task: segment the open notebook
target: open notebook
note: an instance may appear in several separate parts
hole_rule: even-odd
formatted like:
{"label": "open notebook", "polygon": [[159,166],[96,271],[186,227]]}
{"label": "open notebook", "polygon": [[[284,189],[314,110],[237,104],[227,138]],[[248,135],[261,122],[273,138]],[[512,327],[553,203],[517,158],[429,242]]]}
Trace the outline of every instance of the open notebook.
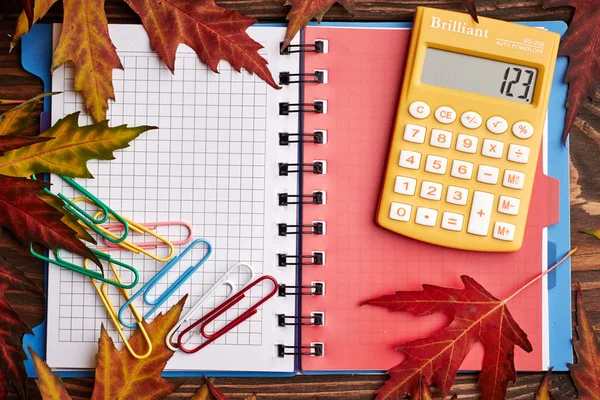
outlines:
{"label": "open notebook", "polygon": [[[385,370],[403,359],[394,349],[399,343],[433,332],[447,321],[438,316],[417,319],[401,313],[391,314],[376,308],[357,307],[361,301],[398,290],[414,290],[424,283],[460,287],[460,274],[470,275],[498,297],[506,296],[561,257],[569,249],[568,158],[560,142],[566,91],[562,81],[566,63],[559,59],[551,100],[547,138],[538,169],[524,247],[511,254],[487,254],[450,250],[414,241],[377,227],[375,213],[410,34],[409,24],[327,24],[309,27],[292,43],[300,53],[279,54],[285,27],[259,24],[248,32],[266,48],[261,50],[277,80],[282,72],[310,74],[300,79],[313,82],[285,84],[277,91],[251,75],[232,71],[226,62],[220,64],[221,75],[210,72],[185,45],[179,48],[174,76],[151,50],[142,26],[114,25],[109,28],[125,70],[113,72],[116,98],[108,113],[111,125],[158,125],[161,129],[145,133],[111,161],[88,163],[96,179],[79,181],[118,212],[139,222],[188,221],[195,237],[204,237],[213,244],[213,255],[160,311],[189,292],[191,306],[229,266],[241,261],[252,264],[257,274],[273,275],[286,289],[263,305],[257,315],[195,355],[176,354],[166,368],[179,374],[185,371],[265,372],[272,373],[355,371]],[[104,323],[115,341],[121,342],[88,280],[50,265],[48,272],[47,360],[50,366],[66,371],[93,368],[100,323]],[[534,353],[515,352],[518,370],[564,369],[570,358],[570,328],[569,263],[545,280],[537,282],[512,301],[510,311],[534,345]],[[81,99],[72,89],[72,69],[67,66],[54,71],[51,89],[65,92],[52,98],[52,122],[82,107]],[[141,284],[148,280],[163,264],[122,251],[113,255],[133,263],[141,272]],[[205,251],[200,247],[160,282],[154,297]],[[479,369],[483,349],[476,348],[461,369]],[[52,178],[53,190],[75,198],[76,194],[58,178]],[[301,319],[307,326],[279,325],[279,314]],[[245,309],[243,305],[230,311],[215,327],[221,326]],[[224,291],[204,308],[205,313],[228,296]],[[161,232],[178,239],[187,233],[173,228]],[[536,23],[547,28],[563,32],[563,24]],[[113,289],[110,296],[116,307],[124,302]],[[560,182],[560,219],[558,213],[558,178]],[[303,112],[296,113],[297,103],[305,103]],[[237,280],[242,284],[248,278],[241,273]],[[80,124],[91,122],[82,114]]]}

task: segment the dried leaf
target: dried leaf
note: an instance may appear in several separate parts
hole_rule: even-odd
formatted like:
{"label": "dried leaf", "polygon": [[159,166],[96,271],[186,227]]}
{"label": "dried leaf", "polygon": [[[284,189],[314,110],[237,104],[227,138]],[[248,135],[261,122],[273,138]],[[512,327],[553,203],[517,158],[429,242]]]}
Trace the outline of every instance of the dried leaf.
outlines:
{"label": "dried leaf", "polygon": [[563,133],[563,142],[565,142],[582,105],[587,98],[593,99],[597,90],[600,86],[600,2],[596,0],[545,0],[543,4],[544,9],[548,8],[568,6],[575,8],[575,12],[569,28],[562,41],[559,51],[559,56],[569,56],[569,64],[565,80],[569,85],[567,101],[567,113],[565,127]]}
{"label": "dried leaf", "polygon": [[581,232],[592,236],[598,239],[600,239],[600,229],[588,229],[586,230],[582,230]]}
{"label": "dried leaf", "polygon": [[85,108],[96,122],[105,120],[108,107],[108,99],[114,100],[114,90],[112,82],[112,70],[117,68],[124,69],[109,36],[108,24],[104,8],[104,0],[63,0],[64,14],[64,22],[58,44],[53,54],[52,71],[69,61],[75,64],[74,89],[83,93]]}
{"label": "dried leaf", "polygon": [[433,400],[433,397],[429,386],[422,377],[419,379],[419,383],[416,391],[412,398],[412,400]]}
{"label": "dried leaf", "polygon": [[256,394],[253,394],[249,396],[244,399],[245,400],[257,400],[257,398]]}
{"label": "dried leaf", "polygon": [[479,23],[476,8],[476,0],[462,0],[464,6],[475,22]]}
{"label": "dried leaf", "polygon": [[129,128],[125,125],[110,128],[107,120],[91,125],[79,127],[78,122],[78,113],[73,113],[58,121],[54,126],[37,137],[53,137],[54,140],[36,144],[20,149],[9,152],[0,159],[0,174],[22,177],[27,177],[33,174],[47,172],[73,177],[93,178],[86,165],[89,159],[114,160],[113,151],[128,147],[128,143],[144,132],[156,128],[148,126]]}
{"label": "dried leaf", "polygon": [[22,245],[29,246],[33,241],[53,250],[61,248],[90,259],[100,266],[100,261],[76,236],[76,232],[61,221],[65,214],[43,200],[38,195],[43,189],[48,187],[49,183],[22,178],[17,178],[0,175],[0,226],[5,227],[10,230]]}
{"label": "dried leaf", "polygon": [[573,345],[577,358],[577,364],[568,364],[568,367],[578,392],[578,399],[583,400],[592,400],[597,399],[598,393],[600,393],[600,345],[596,337],[593,325],[587,312],[584,307],[582,293],[580,285],[578,283],[576,295],[576,324],[577,338],[573,338]]}
{"label": "dried leaf", "polygon": [[354,13],[355,0],[287,0],[284,6],[292,6],[287,16],[288,24],[286,36],[281,48],[282,50],[286,48],[300,30],[310,22],[315,17],[320,24],[324,16],[334,3],[338,2],[347,9],[350,13]]}
{"label": "dried leaf", "polygon": [[28,26],[30,29],[33,23],[34,13],[34,0],[22,0],[23,11],[25,14],[27,18],[28,22]]}
{"label": "dried leaf", "polygon": [[[99,341],[98,363],[95,376],[95,385],[91,400],[117,399],[122,400],[135,400],[143,398],[145,400],[157,400],[162,399],[172,393],[175,387],[172,383],[160,376],[167,363],[174,353],[165,344],[166,337],[171,328],[178,322],[187,295],[165,314],[160,313],[151,323],[142,322],[152,342],[153,349],[151,355],[144,359],[136,359],[124,348],[120,350],[116,349],[112,340],[103,327]],[[147,349],[145,341],[139,328],[137,328],[129,341],[132,348],[137,354],[144,354]]]}
{"label": "dried leaf", "polygon": [[1,377],[0,381],[13,384],[22,399],[27,398],[27,375],[23,361],[27,358],[22,345],[22,340],[25,333],[32,333],[30,327],[21,319],[19,315],[10,305],[4,296],[7,291],[25,291],[35,295],[43,295],[43,291],[23,273],[12,265],[6,260],[0,258],[0,373]]}
{"label": "dried leaf", "polygon": [[65,202],[57,196],[51,193],[46,191],[41,191],[38,195],[43,201],[49,204],[62,213],[64,214],[61,220],[63,222],[72,229],[76,232],[76,236],[80,239],[85,240],[91,243],[96,244],[96,240],[92,237],[86,228],[80,223],[78,218],[64,208]]}
{"label": "dried leaf", "polygon": [[457,394],[454,394],[451,399],[452,400],[457,400],[458,398]]}
{"label": "dried leaf", "polygon": [[0,136],[0,156],[4,156],[5,152],[18,149],[32,144],[41,142],[46,141],[53,138],[43,137],[22,136],[16,135],[11,135],[9,136]]}
{"label": "dried leaf", "polygon": [[525,333],[513,319],[504,301],[498,300],[473,279],[467,276],[461,276],[465,289],[448,288],[429,285],[423,285],[423,291],[401,291],[363,303],[386,308],[391,311],[403,311],[419,316],[423,316],[435,313],[443,313],[449,316],[451,321],[447,327],[427,338],[414,340],[398,346],[397,350],[402,352],[407,356],[401,363],[388,371],[390,378],[377,392],[377,400],[398,399],[408,394],[413,395],[418,391],[420,378],[426,384],[436,383],[444,398],[453,384],[459,367],[475,343],[483,342],[485,346],[485,353],[479,380],[482,390],[482,398],[489,400],[505,400],[508,381],[515,382],[514,351],[515,344],[528,352],[532,352],[532,347]]}
{"label": "dried leaf", "polygon": [[203,384],[189,400],[210,400],[210,392],[208,387],[206,383],[204,384]]}
{"label": "dried leaf", "polygon": [[[19,17],[17,21],[15,32],[12,37],[10,48],[10,52],[15,47],[17,43],[23,35],[29,32],[30,28],[29,20],[24,11],[23,11]],[[33,12],[33,17],[32,24],[36,23],[40,19],[47,13],[50,8],[57,0],[35,0]]]}
{"label": "dried leaf", "polygon": [[257,75],[262,79],[275,88],[279,88],[275,82],[267,66],[267,61],[258,54],[261,45],[248,36],[246,29],[256,22],[253,18],[247,17],[235,11],[222,8],[216,5],[214,0],[126,0],[131,8],[139,15],[146,30],[149,34],[151,45],[172,72],[174,71],[176,51],[180,43],[186,44],[194,50],[202,61],[207,64],[209,68],[216,72],[219,60],[227,60],[238,72],[242,68]]}
{"label": "dried leaf", "polygon": [[552,400],[550,379],[552,370],[552,368],[550,368],[546,374],[536,394],[535,399],[536,400]]}
{"label": "dried leaf", "polygon": [[42,98],[50,96],[57,93],[50,92],[41,94],[23,103],[0,115],[0,136],[18,135],[26,128],[31,125],[32,121],[29,117],[31,113]]}
{"label": "dried leaf", "polygon": [[38,376],[36,383],[44,400],[71,400],[72,398],[68,393],[61,378],[52,372],[52,371],[45,361],[41,360],[37,354],[29,347],[29,351],[32,356],[34,362],[34,366]]}
{"label": "dried leaf", "polygon": [[216,387],[211,380],[209,380],[205,375],[205,379],[206,385],[207,385],[212,396],[217,400],[228,400],[228,397],[224,394],[218,389]]}

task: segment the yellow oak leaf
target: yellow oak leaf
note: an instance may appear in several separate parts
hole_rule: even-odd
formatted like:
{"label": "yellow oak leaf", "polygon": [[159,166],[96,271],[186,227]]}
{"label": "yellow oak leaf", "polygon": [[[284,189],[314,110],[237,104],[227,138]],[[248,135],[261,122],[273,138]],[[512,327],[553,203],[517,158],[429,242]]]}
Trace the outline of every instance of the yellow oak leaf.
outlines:
{"label": "yellow oak leaf", "polygon": [[[18,18],[16,28],[11,41],[9,51],[13,51],[12,50],[23,35],[29,32],[30,28],[28,18],[24,11],[23,11]],[[35,0],[34,4],[32,25],[40,19],[47,13],[50,8],[57,0]]]}
{"label": "yellow oak leaf", "polygon": [[37,354],[29,347],[29,351],[34,362],[34,366],[38,376],[36,380],[37,385],[44,400],[70,400],[72,399],[66,390],[63,382],[59,376],[54,374],[45,361],[41,360]]}
{"label": "yellow oak leaf", "polygon": [[64,14],[64,22],[58,44],[53,54],[52,71],[69,61],[75,64],[74,89],[83,93],[85,108],[96,122],[105,120],[108,107],[108,99],[114,100],[114,90],[112,82],[112,70],[117,68],[124,69],[109,35],[107,18],[104,9],[104,0],[63,0]]}
{"label": "yellow oak leaf", "polygon": [[78,113],[73,113],[58,121],[55,125],[38,136],[38,138],[48,137],[54,139],[37,143],[19,149],[6,152],[6,156],[0,157],[0,174],[18,177],[28,177],[34,174],[46,172],[64,175],[70,177],[93,178],[87,167],[87,161],[91,159],[108,160],[114,159],[113,150],[129,147],[129,142],[145,132],[156,127],[144,126],[129,128],[125,125],[110,128],[106,120],[95,124],[81,127],[78,124]]}

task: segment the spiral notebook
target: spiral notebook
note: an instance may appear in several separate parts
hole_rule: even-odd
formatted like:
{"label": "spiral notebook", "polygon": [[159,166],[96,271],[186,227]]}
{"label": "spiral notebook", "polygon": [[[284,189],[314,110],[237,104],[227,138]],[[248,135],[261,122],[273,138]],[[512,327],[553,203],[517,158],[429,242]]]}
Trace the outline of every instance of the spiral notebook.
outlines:
{"label": "spiral notebook", "polygon": [[[126,70],[113,72],[116,100],[108,111],[109,124],[158,125],[161,129],[145,133],[109,162],[89,162],[95,181],[79,181],[119,212],[140,222],[152,220],[186,220],[193,225],[194,235],[212,241],[215,254],[160,311],[165,311],[185,293],[190,293],[189,308],[233,262],[250,262],[259,274],[274,275],[280,285],[277,295],[262,306],[259,314],[195,355],[175,354],[166,369],[176,375],[202,372],[290,374],[300,369],[305,373],[362,372],[382,371],[401,361],[402,355],[393,350],[399,343],[428,334],[448,323],[442,316],[419,318],[359,306],[359,302],[398,290],[416,290],[424,283],[460,287],[460,275],[469,274],[496,296],[505,297],[563,255],[569,249],[568,156],[560,144],[566,89],[562,82],[566,66],[564,58],[557,64],[543,158],[539,162],[533,201],[540,205],[531,208],[523,250],[509,254],[488,254],[457,251],[413,241],[380,228],[375,224],[375,212],[410,34],[409,24],[360,24],[334,23],[307,27],[284,54],[278,51],[286,27],[273,25],[256,25],[247,32],[265,47],[261,50],[282,90],[275,90],[250,74],[233,72],[225,61],[220,64],[221,75],[209,72],[188,47],[180,46],[173,76],[152,51],[142,26],[110,25],[110,32]],[[118,345],[120,340],[88,281],[52,265],[48,269],[48,313],[45,327],[35,330],[34,349],[47,345],[46,357],[51,367],[64,371],[80,371],[93,367],[99,328],[103,322]],[[515,352],[518,370],[564,369],[571,359],[570,330],[569,263],[514,298],[509,309],[534,346],[533,353]],[[73,69],[68,66],[54,72],[51,89],[64,92],[52,98],[52,122],[83,107],[81,99],[72,89]],[[136,258],[131,260],[142,272],[141,282],[152,277],[161,265]],[[461,369],[479,369],[483,348],[475,348]],[[531,24],[564,33],[564,23],[536,23]],[[216,323],[219,328],[244,310],[238,307]],[[53,190],[75,196],[57,179],[52,179]],[[225,292],[204,310],[205,314],[226,297]],[[115,293],[111,298],[117,307],[124,301]],[[80,124],[91,122],[82,114]]]}

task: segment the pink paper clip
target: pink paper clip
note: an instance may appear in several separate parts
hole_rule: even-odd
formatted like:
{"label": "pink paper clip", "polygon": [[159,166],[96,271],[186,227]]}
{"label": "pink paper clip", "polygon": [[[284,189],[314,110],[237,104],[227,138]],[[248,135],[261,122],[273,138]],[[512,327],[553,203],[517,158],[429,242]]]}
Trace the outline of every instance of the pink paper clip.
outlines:
{"label": "pink paper clip", "polygon": [[[182,245],[189,243],[192,239],[193,234],[191,225],[183,221],[169,221],[167,222],[159,222],[139,223],[135,225],[141,226],[149,230],[155,230],[159,227],[164,226],[184,226],[188,231],[188,236],[184,239],[177,241],[171,241],[171,244],[175,246]],[[131,243],[134,245],[144,249],[151,249],[166,244],[160,240],[155,242],[151,242]],[[121,223],[115,223],[113,224],[108,224],[103,226],[107,231],[114,232],[119,232],[123,231],[124,227]],[[115,250],[124,249],[117,244],[112,243],[104,238],[102,240],[107,248],[110,248]]]}
{"label": "pink paper clip", "polygon": [[[183,330],[178,337],[177,342],[179,349],[184,352],[190,354],[197,352],[228,332],[257,313],[260,306],[277,293],[278,289],[278,282],[271,276],[265,275],[250,283],[237,293],[213,310]],[[273,290],[251,307],[232,321],[227,324],[222,328],[211,334],[206,334],[206,326],[212,322],[236,304],[245,298],[245,293],[264,280],[269,280],[273,285]],[[182,342],[184,336],[200,324],[200,334],[207,340],[198,346],[192,349],[188,349],[184,347]]]}

